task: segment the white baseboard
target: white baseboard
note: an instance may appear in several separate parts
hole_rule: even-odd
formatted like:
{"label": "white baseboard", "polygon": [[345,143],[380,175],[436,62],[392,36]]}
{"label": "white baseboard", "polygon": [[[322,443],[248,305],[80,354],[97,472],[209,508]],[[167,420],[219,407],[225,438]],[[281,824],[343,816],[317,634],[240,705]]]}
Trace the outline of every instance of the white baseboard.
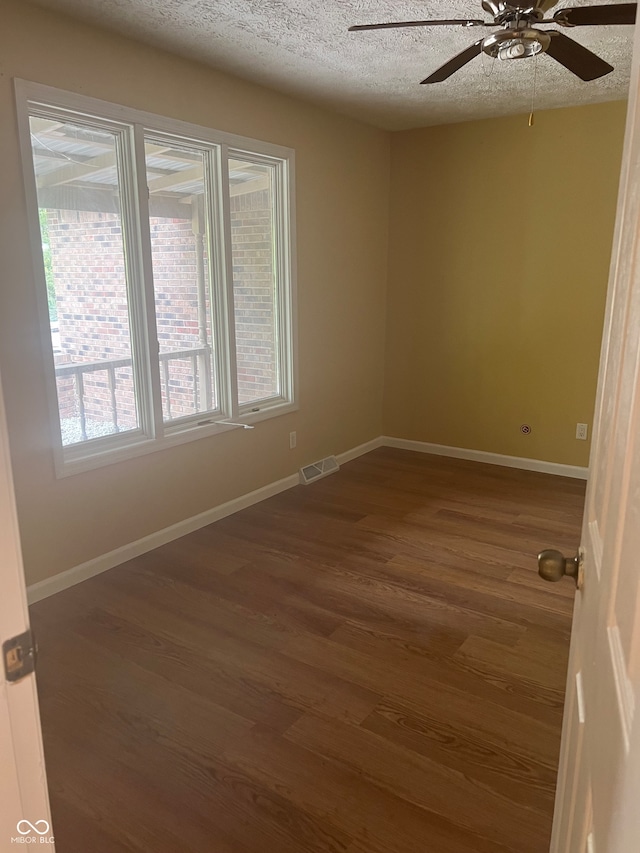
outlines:
{"label": "white baseboard", "polygon": [[[27,589],[28,604],[32,604],[163,545],[293,487],[299,485],[299,475],[296,473],[265,486],[137,540],[44,580],[31,585]],[[379,437],[337,455],[338,463],[343,464],[381,446],[383,440]]]}
{"label": "white baseboard", "polygon": [[174,540],[299,484],[298,474],[294,474],[165,528],[49,578],[31,585],[27,589],[28,604],[31,604],[54,594]]}
{"label": "white baseboard", "polygon": [[383,446],[383,437],[380,436],[349,450],[337,455],[337,460],[340,465],[344,464],[354,459],[380,447]]}
{"label": "white baseboard", "polygon": [[588,468],[522,457],[518,457],[424,442],[386,436],[382,436],[380,445],[395,448],[415,451],[430,454],[463,459],[519,469],[535,471],[579,479],[588,479]]}
{"label": "white baseboard", "polygon": [[[299,484],[299,477],[296,473],[137,540],[28,587],[27,591],[28,603],[32,604],[165,544],[284,491]],[[382,446],[408,450],[554,474],[573,478],[586,479],[588,472],[586,468],[447,446],[385,436],[381,436],[337,455],[339,464],[344,464]]]}

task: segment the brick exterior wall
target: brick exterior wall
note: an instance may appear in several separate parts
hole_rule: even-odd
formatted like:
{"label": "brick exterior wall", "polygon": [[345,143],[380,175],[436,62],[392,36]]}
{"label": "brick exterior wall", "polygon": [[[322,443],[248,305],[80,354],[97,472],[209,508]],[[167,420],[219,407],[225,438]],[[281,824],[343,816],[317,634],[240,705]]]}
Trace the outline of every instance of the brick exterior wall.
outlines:
{"label": "brick exterior wall", "polygon": [[[130,349],[122,235],[117,214],[85,211],[49,210],[47,216],[53,273],[56,286],[60,348],[55,357],[56,365],[130,358]],[[83,375],[86,418],[98,422],[111,422],[111,394],[107,370]],[[137,426],[131,367],[122,367],[115,370],[115,384],[119,426],[122,430]],[[79,409],[75,378],[71,376],[58,378],[58,398],[61,418],[78,418]]]}
{"label": "brick exterior wall", "polygon": [[273,241],[272,228],[271,194],[265,191],[243,194],[231,197],[231,219],[233,256],[234,302],[236,321],[236,344],[239,400],[241,404],[272,396],[279,391],[275,367],[275,348],[276,344]]}
{"label": "brick exterior wall", "polygon": [[[47,216],[53,275],[56,283],[60,349],[55,357],[57,365],[130,358],[130,348],[122,238],[118,214],[104,212],[49,210]],[[241,403],[251,402],[278,392],[273,360],[275,343],[272,231],[270,194],[266,191],[233,196],[231,200],[231,211],[239,398]],[[193,232],[191,219],[153,217],[150,222],[156,302],[156,319],[161,353],[203,347],[203,332],[199,327],[198,256],[202,257],[202,270],[208,276],[206,248]],[[201,352],[197,357],[160,362],[164,416],[175,418],[216,406],[215,391],[206,396],[206,377],[212,373],[211,356]],[[112,392],[107,369],[83,374],[86,417],[93,422],[104,422],[107,433],[112,419]],[[131,367],[115,368],[115,392],[120,430],[137,426]],[[61,418],[79,417],[75,378],[58,377],[58,392]],[[204,306],[207,319],[206,340],[212,342],[209,295],[205,292]]]}
{"label": "brick exterior wall", "polygon": [[[198,256],[205,282],[208,276],[205,240],[193,233],[191,219],[162,218],[152,217],[150,223],[155,294],[156,322],[161,354],[183,350],[208,348],[208,353],[185,359],[161,360],[161,380],[164,418],[177,418],[214,408],[217,403],[214,388],[210,392],[210,398],[205,406],[207,378],[211,389],[212,364],[211,345],[213,340],[210,317],[210,303],[208,288],[204,288],[203,312],[206,329],[200,330],[198,300]],[[167,396],[167,382],[170,392]]]}

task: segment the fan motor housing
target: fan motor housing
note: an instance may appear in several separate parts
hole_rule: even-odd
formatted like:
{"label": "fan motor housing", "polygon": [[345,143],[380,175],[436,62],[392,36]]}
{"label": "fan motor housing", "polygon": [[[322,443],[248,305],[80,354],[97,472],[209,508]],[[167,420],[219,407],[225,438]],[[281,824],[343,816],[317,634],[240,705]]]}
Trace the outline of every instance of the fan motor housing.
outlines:
{"label": "fan motor housing", "polygon": [[510,3],[503,0],[482,0],[482,8],[488,13],[492,15],[497,22],[512,19],[518,17],[522,19],[528,19],[533,21],[542,19],[547,11],[557,4],[558,0],[534,0],[528,3]]}

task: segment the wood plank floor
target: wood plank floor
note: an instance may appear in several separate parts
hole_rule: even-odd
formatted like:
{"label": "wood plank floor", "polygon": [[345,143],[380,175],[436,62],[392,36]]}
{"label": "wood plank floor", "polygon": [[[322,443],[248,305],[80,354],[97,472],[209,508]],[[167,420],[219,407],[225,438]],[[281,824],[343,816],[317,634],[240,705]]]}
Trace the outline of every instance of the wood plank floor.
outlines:
{"label": "wood plank floor", "polygon": [[578,545],[585,484],[575,480],[382,448],[344,466],[339,473],[308,487],[298,487],[32,606],[32,623],[40,642],[38,685],[58,853],[445,853],[548,853],[573,593],[570,581],[545,585],[536,575],[535,553],[544,546],[573,553]]}

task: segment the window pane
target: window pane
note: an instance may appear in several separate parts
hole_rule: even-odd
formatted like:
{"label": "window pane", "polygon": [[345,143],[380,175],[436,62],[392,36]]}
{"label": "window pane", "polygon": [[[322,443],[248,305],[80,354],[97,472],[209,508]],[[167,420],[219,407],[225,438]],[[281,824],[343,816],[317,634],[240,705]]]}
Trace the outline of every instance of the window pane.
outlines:
{"label": "window pane", "polygon": [[231,227],[237,370],[238,378],[238,401],[241,406],[280,395],[279,357],[278,286],[276,275],[274,200],[275,167],[232,158],[229,163]]}
{"label": "window pane", "polygon": [[205,162],[202,150],[147,138],[145,148],[150,211],[150,227],[157,328],[160,347],[159,353],[163,416],[165,421],[219,409],[215,366],[209,264],[207,253],[207,206],[205,198]]}
{"label": "window pane", "polygon": [[63,445],[72,445],[94,438],[137,429],[140,424],[134,384],[130,323],[122,223],[119,164],[119,139],[116,134],[99,126],[31,115],[30,122],[32,151],[35,170],[58,397],[59,412]]}

